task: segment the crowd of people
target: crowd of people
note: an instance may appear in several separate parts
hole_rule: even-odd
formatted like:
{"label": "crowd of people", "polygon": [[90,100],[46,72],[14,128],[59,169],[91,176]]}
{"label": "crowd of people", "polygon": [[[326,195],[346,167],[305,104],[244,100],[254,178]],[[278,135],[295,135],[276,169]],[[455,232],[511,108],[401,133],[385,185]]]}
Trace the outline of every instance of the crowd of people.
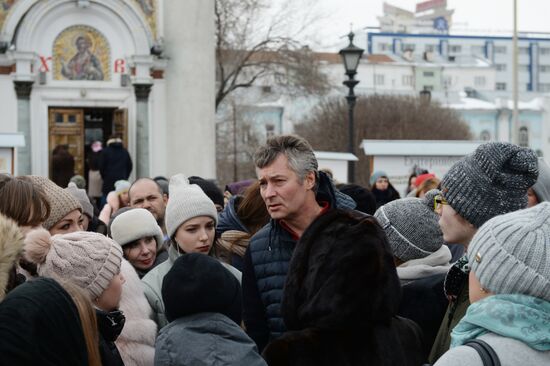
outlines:
{"label": "crowd of people", "polygon": [[110,141],[109,160],[118,155],[125,161],[112,171],[98,165],[90,172],[96,186],[91,191],[77,178],[62,186],[45,177],[0,175],[0,365],[361,365],[444,365],[550,365],[550,167],[531,150],[508,143],[487,142],[454,164],[442,178],[426,171],[411,175],[407,197],[401,198],[384,171],[373,172],[368,189],[355,184],[340,184],[319,167],[310,143],[297,135],[282,135],[269,138],[253,156],[258,177],[226,186],[224,193],[210,180],[178,173],[170,177],[128,179],[132,168],[118,140]]}

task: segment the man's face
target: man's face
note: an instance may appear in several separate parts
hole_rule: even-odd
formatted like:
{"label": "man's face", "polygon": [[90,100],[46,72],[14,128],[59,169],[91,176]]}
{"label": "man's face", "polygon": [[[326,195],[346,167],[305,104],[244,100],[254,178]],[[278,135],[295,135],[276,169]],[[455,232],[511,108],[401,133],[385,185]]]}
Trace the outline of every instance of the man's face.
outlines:
{"label": "man's face", "polygon": [[469,244],[477,230],[474,226],[457,213],[450,205],[446,204],[441,207],[440,213],[438,212],[440,216],[439,221],[439,225],[443,234],[443,238],[446,243],[459,244],[466,246]]}
{"label": "man's face", "polygon": [[130,206],[134,208],[143,208],[151,212],[158,224],[162,226],[164,219],[167,200],[166,196],[160,193],[158,185],[155,182],[147,180],[141,180],[134,184],[129,192],[130,200]]}
{"label": "man's face", "polygon": [[284,219],[289,221],[301,215],[302,209],[305,205],[308,198],[308,194],[312,191],[315,184],[315,177],[313,171],[308,174],[301,183],[298,175],[288,167],[288,160],[284,154],[280,154],[271,164],[263,168],[257,169],[258,178],[260,183],[260,193],[266,205],[268,212],[273,219]]}

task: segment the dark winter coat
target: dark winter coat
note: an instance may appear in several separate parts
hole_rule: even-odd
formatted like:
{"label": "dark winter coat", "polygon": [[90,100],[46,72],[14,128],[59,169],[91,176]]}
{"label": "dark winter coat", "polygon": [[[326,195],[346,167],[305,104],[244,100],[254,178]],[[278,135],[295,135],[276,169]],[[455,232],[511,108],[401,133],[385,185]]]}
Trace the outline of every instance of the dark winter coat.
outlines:
{"label": "dark winter coat", "polygon": [[400,196],[396,189],[390,183],[387,189],[383,191],[379,190],[374,187],[370,190],[374,195],[376,199],[376,209],[377,209],[387,203],[400,198]]}
{"label": "dark winter coat", "polygon": [[133,166],[130,155],[120,142],[115,142],[108,145],[108,147],[103,149],[100,160],[100,171],[103,181],[103,185],[102,189],[105,196],[111,191],[114,190],[114,183],[119,180],[127,180],[132,170]]}
{"label": "dark winter coat", "polygon": [[[268,341],[281,335],[286,329],[280,313],[280,307],[284,284],[289,264],[296,242],[289,232],[282,228],[277,220],[271,220],[268,224],[253,236],[243,261],[243,318],[248,334],[256,343],[260,352]],[[319,186],[316,197],[318,202],[328,202],[331,208],[355,209],[355,203],[350,197],[336,190],[331,181],[324,173],[320,172]]]}
{"label": "dark winter coat", "polygon": [[241,222],[237,214],[237,205],[236,203],[240,196],[232,196],[227,204],[219,215],[218,218],[218,223],[216,228],[216,232],[220,235],[229,230],[235,230],[245,232],[249,231],[247,227]]}
{"label": "dark winter coat", "polygon": [[400,285],[393,261],[392,253],[383,230],[371,216],[361,216],[351,211],[331,210],[314,221],[305,232],[297,245],[288,270],[281,309],[285,324],[290,331],[268,345],[263,354],[269,365],[337,365],[341,366],[378,365],[406,365],[417,366],[422,363],[421,331],[414,322],[396,316],[400,298]]}
{"label": "dark winter coat", "polygon": [[115,342],[124,327],[125,318],[121,311],[106,312],[98,309],[96,309],[96,313],[99,337],[99,348],[102,364],[104,366],[115,366],[124,365],[123,361],[117,348]]}
{"label": "dark winter coat", "polygon": [[74,174],[75,161],[73,155],[65,148],[59,146],[53,151],[52,158],[52,179],[59,187],[66,188],[71,178]]}

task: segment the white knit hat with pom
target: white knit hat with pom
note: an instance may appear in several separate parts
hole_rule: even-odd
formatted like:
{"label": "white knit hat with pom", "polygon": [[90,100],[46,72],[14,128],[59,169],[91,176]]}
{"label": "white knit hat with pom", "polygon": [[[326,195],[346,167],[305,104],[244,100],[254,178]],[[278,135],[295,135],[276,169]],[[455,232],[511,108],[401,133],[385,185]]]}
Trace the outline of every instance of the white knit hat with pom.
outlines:
{"label": "white knit hat with pom", "polygon": [[115,241],[98,233],[81,231],[60,235],[51,236],[48,231],[40,228],[29,232],[25,238],[25,257],[30,261],[38,265],[38,272],[40,276],[57,278],[69,280],[88,292],[92,300],[100,296],[109,285],[114,276],[120,273],[120,269],[122,257],[122,249]]}
{"label": "white knit hat with pom", "polygon": [[182,173],[170,177],[169,188],[170,196],[167,204],[165,217],[167,233],[171,239],[180,225],[192,218],[202,216],[208,216],[213,218],[217,224],[218,217],[216,207],[212,201],[197,184],[190,184],[186,176]]}

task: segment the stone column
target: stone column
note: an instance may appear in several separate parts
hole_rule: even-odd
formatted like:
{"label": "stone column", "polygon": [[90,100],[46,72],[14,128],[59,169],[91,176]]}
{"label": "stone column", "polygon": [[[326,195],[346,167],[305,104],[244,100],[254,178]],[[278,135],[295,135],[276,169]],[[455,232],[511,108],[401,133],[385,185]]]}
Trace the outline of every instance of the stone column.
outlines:
{"label": "stone column", "polygon": [[31,125],[30,116],[30,96],[32,89],[33,81],[20,81],[14,80],[14,85],[17,97],[17,117],[18,123],[17,127],[18,131],[24,135],[25,142],[25,146],[17,148],[17,175],[28,175],[32,173],[31,156],[31,132],[30,123]]}
{"label": "stone column", "polygon": [[146,177],[150,177],[150,165],[149,136],[149,109],[148,111],[149,95],[151,90],[152,84],[136,83],[134,87],[137,105],[136,108],[136,160],[134,165],[136,166],[136,178]]}

